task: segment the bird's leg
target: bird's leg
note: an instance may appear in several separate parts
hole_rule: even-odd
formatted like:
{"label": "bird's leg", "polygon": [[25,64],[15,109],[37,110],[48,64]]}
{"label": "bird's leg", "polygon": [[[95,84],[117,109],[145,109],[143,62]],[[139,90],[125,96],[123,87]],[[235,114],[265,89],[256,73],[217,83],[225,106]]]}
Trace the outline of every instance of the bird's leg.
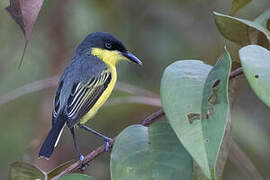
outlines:
{"label": "bird's leg", "polygon": [[82,165],[80,169],[83,170],[84,170],[85,167],[84,166],[82,163],[83,163],[84,157],[80,152],[79,147],[76,140],[74,129],[74,127],[70,128],[70,129],[73,139],[74,144],[76,151],[79,161],[81,164]]}
{"label": "bird's leg", "polygon": [[105,151],[108,152],[109,150],[109,143],[112,139],[108,137],[107,137],[100,133],[84,125],[80,124],[78,124],[79,127],[96,135],[102,138],[103,138],[103,139],[105,142]]}

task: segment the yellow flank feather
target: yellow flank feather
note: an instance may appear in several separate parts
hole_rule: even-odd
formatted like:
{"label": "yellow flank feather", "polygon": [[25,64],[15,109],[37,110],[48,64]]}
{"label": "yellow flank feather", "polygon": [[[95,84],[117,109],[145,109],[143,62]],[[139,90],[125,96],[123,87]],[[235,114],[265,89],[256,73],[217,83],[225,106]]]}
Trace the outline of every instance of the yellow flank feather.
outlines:
{"label": "yellow flank feather", "polygon": [[95,104],[87,114],[83,116],[81,120],[80,121],[81,125],[85,123],[94,116],[99,109],[106,101],[109,97],[115,85],[117,79],[116,64],[121,60],[127,60],[127,58],[123,56],[117,51],[110,51],[97,48],[92,48],[91,54],[98,57],[99,58],[105,62],[108,67],[108,68],[111,73],[111,80],[107,87]]}

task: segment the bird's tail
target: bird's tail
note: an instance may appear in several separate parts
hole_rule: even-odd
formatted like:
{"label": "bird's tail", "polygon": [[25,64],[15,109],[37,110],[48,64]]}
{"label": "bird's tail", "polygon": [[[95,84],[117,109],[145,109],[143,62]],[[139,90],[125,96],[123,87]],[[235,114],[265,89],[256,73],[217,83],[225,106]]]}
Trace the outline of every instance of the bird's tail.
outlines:
{"label": "bird's tail", "polygon": [[49,132],[47,137],[44,142],[40,150],[39,155],[40,158],[44,158],[42,157],[48,158],[50,157],[53,151],[57,144],[63,130],[63,128],[65,123],[66,122],[59,119],[53,126]]}

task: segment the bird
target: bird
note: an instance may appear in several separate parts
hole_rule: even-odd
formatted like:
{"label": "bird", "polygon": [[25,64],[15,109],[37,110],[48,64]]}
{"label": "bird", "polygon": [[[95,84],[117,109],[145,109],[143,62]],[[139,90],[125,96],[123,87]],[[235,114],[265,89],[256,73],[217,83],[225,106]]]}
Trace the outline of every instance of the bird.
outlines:
{"label": "bird", "polygon": [[76,126],[92,133],[100,137],[104,140],[105,151],[108,151],[110,138],[92,129],[85,125],[88,120],[92,119],[109,97],[117,81],[117,73],[116,66],[119,61],[127,61],[142,65],[142,62],[137,57],[127,50],[123,43],[114,36],[106,32],[95,32],[89,34],[78,46],[73,57],[60,77],[53,102],[52,122],[52,126],[47,136],[40,149],[39,158],[44,158],[49,159],[58,142],[63,130],[66,125],[71,132],[73,141],[78,158],[78,159],[82,164],[84,157],[80,152],[77,142],[74,129]]}

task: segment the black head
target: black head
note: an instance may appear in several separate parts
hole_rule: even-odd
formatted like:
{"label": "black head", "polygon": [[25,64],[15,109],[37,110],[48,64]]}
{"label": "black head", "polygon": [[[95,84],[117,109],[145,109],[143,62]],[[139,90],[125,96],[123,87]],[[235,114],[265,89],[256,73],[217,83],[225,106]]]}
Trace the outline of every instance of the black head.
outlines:
{"label": "black head", "polygon": [[123,44],[122,42],[112,35],[106,32],[96,32],[89,34],[80,45],[79,48],[81,47],[90,48],[99,48],[109,50],[117,50],[121,52],[126,52],[127,50]]}
{"label": "black head", "polygon": [[123,57],[136,63],[142,65],[142,62],[131,53],[127,51],[126,47],[124,46],[122,42],[112,35],[106,32],[96,32],[88,35],[79,46],[77,49],[77,53],[87,53],[91,51],[91,49],[96,48],[109,51],[116,51],[120,53]]}

